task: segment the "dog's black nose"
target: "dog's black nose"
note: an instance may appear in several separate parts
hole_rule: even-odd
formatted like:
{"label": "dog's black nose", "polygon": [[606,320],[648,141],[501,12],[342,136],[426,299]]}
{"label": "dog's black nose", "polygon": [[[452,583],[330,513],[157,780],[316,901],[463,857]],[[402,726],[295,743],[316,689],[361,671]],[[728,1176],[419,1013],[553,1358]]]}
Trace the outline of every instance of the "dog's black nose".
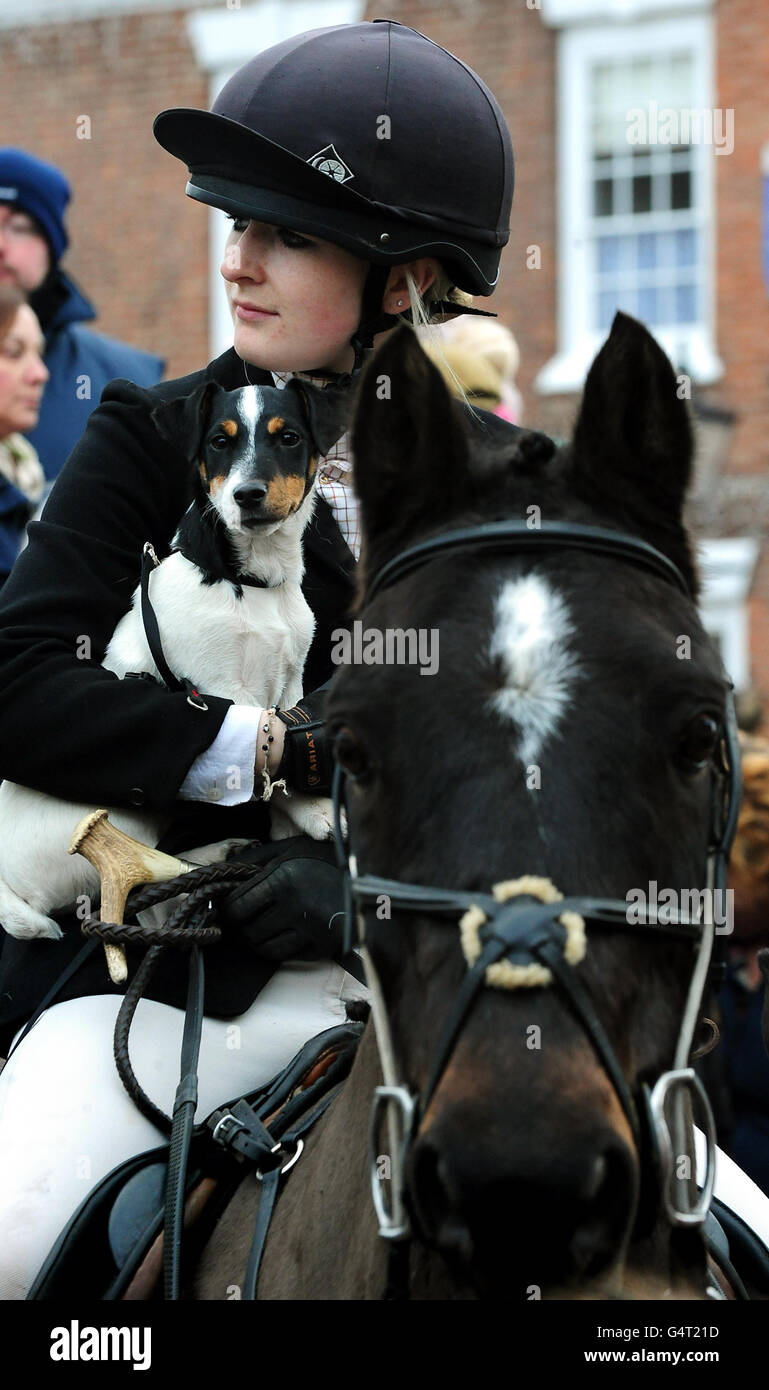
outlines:
{"label": "dog's black nose", "polygon": [[268,489],[266,484],[259,482],[252,482],[238,487],[233,493],[234,500],[240,507],[248,509],[259,506],[267,494]]}

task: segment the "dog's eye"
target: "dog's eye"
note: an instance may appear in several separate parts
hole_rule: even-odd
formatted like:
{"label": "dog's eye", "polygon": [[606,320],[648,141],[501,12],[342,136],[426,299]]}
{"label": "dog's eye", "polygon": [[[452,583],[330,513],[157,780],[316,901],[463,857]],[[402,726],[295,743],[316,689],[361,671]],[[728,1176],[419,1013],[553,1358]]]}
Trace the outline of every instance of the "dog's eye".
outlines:
{"label": "dog's eye", "polygon": [[209,441],[210,447],[214,449],[221,449],[226,448],[230,441],[229,437],[223,433],[215,436]]}
{"label": "dog's eye", "polygon": [[283,429],[279,436],[281,443],[289,447],[293,447],[299,443],[301,439],[300,435],[295,431],[288,429]]}

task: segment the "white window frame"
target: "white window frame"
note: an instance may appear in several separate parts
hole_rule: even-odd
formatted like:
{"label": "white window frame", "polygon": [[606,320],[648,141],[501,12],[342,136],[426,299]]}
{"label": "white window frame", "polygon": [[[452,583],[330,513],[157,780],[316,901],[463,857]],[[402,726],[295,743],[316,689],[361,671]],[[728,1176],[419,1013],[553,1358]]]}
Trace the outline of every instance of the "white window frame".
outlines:
{"label": "white window frame", "polygon": [[757,540],[745,537],[702,541],[698,547],[702,591],[699,605],[702,622],[707,631],[718,637],[725,667],[738,691],[751,685],[749,614],[747,603],[760,548]]}
{"label": "white window frame", "polygon": [[[685,47],[695,55],[695,106],[711,107],[714,87],[712,22],[709,14],[692,12],[671,18],[646,17],[635,23],[585,24],[563,30],[558,36],[557,73],[558,119],[557,158],[558,244],[558,351],[538,374],[534,386],[542,395],[578,391],[605,334],[588,330],[589,256],[592,242],[587,233],[592,185],[589,175],[588,119],[589,71],[594,62]],[[676,364],[685,362],[694,380],[703,385],[720,379],[725,369],[715,350],[713,329],[715,314],[714,182],[714,152],[706,147],[702,152],[702,263],[705,277],[703,322],[659,333],[660,342]],[[578,1],[577,11],[617,15],[617,6]]]}
{"label": "white window frame", "polygon": [[[221,4],[215,9],[197,10],[186,17],[187,28],[199,66],[208,76],[210,105],[234,72],[250,58],[285,39],[308,30],[340,24],[361,22],[365,11],[365,0],[261,0],[247,8],[228,10]],[[233,345],[233,327],[223,280],[220,271],[226,240],[231,224],[223,212],[212,207],[209,211],[209,354],[214,359]]]}

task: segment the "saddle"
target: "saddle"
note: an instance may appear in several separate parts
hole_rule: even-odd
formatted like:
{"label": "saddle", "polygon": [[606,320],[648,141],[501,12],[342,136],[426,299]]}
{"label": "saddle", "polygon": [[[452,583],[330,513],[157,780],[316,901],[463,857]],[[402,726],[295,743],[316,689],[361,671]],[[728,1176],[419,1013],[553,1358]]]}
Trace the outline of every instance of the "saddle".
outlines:
{"label": "saddle", "polygon": [[[301,1152],[300,1136],[311,1128],[337,1096],[351,1068],[365,1024],[352,1021],[326,1030],[308,1042],[281,1073],[257,1090],[216,1109],[192,1142],[186,1187],[184,1262],[189,1270],[243,1178],[269,1154],[294,1145],[294,1152],[281,1167],[271,1169],[270,1202],[260,1201],[257,1269],[281,1172],[287,1171]],[[48,1301],[71,1296],[73,1287],[84,1297],[100,1301],[156,1301],[162,1297],[163,1241],[168,1144],[163,1144],[118,1164],[88,1195],[62,1231],[28,1293],[27,1300]]]}

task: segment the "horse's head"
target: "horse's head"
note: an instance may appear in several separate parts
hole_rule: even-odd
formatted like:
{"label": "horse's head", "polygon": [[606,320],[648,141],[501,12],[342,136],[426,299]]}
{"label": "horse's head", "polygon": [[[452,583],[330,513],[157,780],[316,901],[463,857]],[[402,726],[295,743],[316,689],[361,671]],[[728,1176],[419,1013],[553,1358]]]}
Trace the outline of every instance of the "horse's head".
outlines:
{"label": "horse's head", "polygon": [[[358,633],[330,694],[328,716],[347,787],[351,847],[360,873],[488,895],[493,885],[535,874],[564,894],[618,899],[703,888],[710,822],[712,766],[722,736],[727,688],[718,654],[696,616],[696,578],[681,513],[693,458],[690,425],[669,361],[642,325],[620,314],[589,375],[572,442],[560,451],[539,433],[514,434],[487,415],[466,419],[407,329],[389,339],[363,376],[354,431],[355,469],[365,540]],[[441,1038],[468,969],[455,917],[402,909],[384,895],[365,910],[367,940],[390,1018],[399,1077],[423,1103],[408,1162],[407,1201],[420,1232],[485,1291],[513,1292],[615,1267],[628,1245],[637,1215],[640,1181],[639,1139],[587,1028],[557,980],[547,984],[479,988],[458,1031],[426,1109],[424,1101]],[[693,936],[588,927],[585,958],[570,966],[632,1092],[671,1067],[693,965]],[[372,577],[405,548],[457,528],[507,520],[524,522],[533,535],[553,522],[605,528],[644,540],[679,568],[689,595],[663,572],[610,552],[537,544],[502,552],[474,547],[442,554],[369,595]]]}

